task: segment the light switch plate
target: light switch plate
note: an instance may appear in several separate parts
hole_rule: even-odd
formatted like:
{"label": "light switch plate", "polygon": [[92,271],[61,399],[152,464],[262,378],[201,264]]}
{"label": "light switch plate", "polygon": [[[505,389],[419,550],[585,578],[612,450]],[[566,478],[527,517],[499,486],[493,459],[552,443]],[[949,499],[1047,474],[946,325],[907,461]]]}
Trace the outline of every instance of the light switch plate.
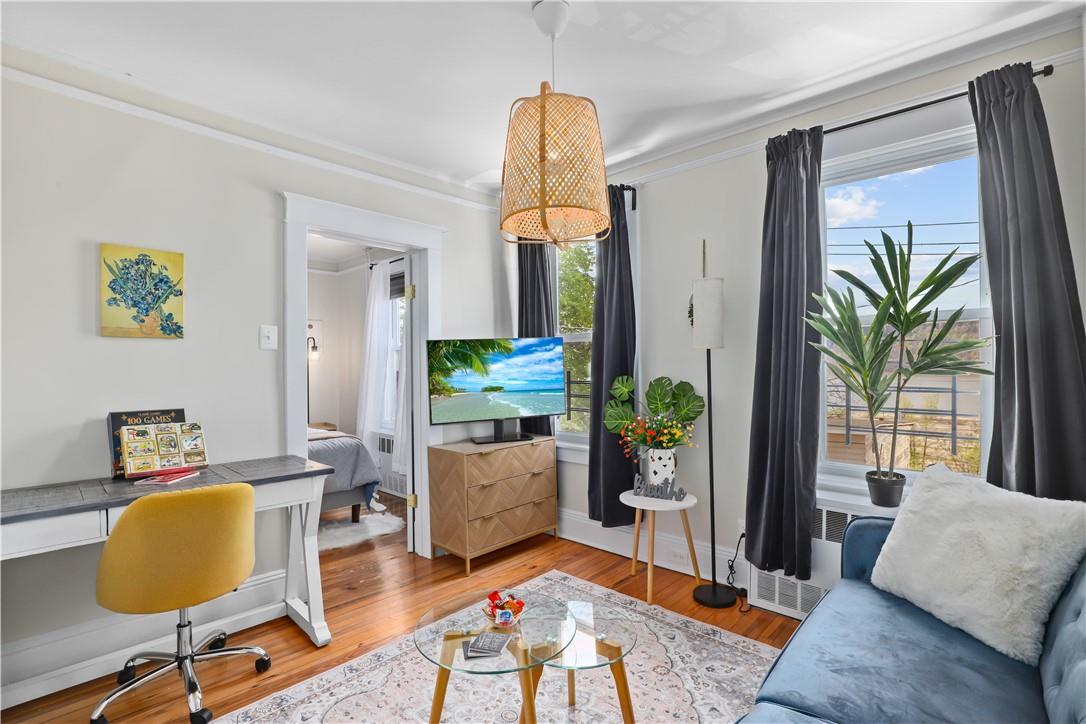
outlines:
{"label": "light switch plate", "polygon": [[262,350],[278,350],[278,328],[274,325],[260,325],[259,330],[259,348]]}

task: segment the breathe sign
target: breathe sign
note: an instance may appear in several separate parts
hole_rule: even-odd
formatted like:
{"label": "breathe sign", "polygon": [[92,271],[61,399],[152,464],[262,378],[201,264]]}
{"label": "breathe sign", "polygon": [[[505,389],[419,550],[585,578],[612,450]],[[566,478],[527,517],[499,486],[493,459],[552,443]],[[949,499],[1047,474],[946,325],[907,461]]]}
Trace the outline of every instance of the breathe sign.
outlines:
{"label": "breathe sign", "polygon": [[674,478],[665,478],[662,483],[657,484],[649,483],[644,481],[640,473],[635,475],[633,491],[635,495],[657,499],[681,501],[686,497],[687,493],[684,489],[675,485]]}

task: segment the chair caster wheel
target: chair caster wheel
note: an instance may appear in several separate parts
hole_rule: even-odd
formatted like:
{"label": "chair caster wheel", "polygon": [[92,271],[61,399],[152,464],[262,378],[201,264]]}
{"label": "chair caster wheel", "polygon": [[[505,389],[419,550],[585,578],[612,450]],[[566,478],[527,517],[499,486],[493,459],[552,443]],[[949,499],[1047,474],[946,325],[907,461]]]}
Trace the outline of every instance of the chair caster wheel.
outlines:
{"label": "chair caster wheel", "polygon": [[222,635],[211,642],[208,647],[209,650],[217,650],[225,648],[227,641],[227,635]]}
{"label": "chair caster wheel", "polygon": [[263,673],[269,670],[271,667],[272,662],[270,657],[263,657],[256,660],[255,664],[255,668],[258,673]]}
{"label": "chair caster wheel", "polygon": [[126,664],[117,674],[116,678],[118,685],[123,685],[131,681],[135,678],[135,664]]}
{"label": "chair caster wheel", "polygon": [[209,724],[212,719],[212,713],[208,708],[203,708],[196,712],[190,713],[189,718],[190,724]]}
{"label": "chair caster wheel", "polygon": [[104,714],[98,717],[90,720],[90,724],[108,724],[108,721]]}

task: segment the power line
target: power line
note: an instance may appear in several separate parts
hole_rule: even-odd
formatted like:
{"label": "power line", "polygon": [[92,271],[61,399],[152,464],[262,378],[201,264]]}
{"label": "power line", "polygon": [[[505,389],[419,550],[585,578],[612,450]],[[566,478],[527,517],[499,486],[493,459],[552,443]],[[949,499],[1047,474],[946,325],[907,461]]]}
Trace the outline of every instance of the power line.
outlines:
{"label": "power line", "polygon": [[[895,228],[907,228],[908,224],[898,224],[896,225],[858,226],[849,226],[827,227],[827,230],[865,230]],[[959,222],[945,222],[915,223],[911,225],[915,228],[920,227],[948,226],[963,225],[972,225],[979,224],[979,221],[961,221]]]}

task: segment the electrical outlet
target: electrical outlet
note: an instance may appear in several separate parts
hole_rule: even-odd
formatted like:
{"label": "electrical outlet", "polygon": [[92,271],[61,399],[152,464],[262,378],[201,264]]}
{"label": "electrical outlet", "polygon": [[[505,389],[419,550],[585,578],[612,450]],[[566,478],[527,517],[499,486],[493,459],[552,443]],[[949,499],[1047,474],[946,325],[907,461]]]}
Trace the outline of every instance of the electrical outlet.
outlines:
{"label": "electrical outlet", "polygon": [[676,564],[686,564],[690,561],[687,552],[682,550],[674,550],[670,552],[669,557],[670,561]]}
{"label": "electrical outlet", "polygon": [[745,533],[745,518],[737,518],[737,529],[739,533]]}

